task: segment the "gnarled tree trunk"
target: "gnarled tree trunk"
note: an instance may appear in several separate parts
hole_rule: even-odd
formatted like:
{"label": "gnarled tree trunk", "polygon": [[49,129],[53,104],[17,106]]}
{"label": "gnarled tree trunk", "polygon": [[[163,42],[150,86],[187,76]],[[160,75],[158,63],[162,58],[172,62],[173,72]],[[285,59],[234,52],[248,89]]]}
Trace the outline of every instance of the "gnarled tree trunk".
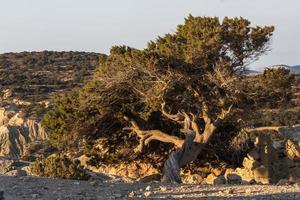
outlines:
{"label": "gnarled tree trunk", "polygon": [[204,145],[200,143],[195,143],[194,141],[195,137],[195,133],[191,132],[186,135],[186,138],[181,148],[171,153],[166,161],[164,165],[162,182],[173,183],[173,182],[177,183],[181,183],[180,170],[180,168],[193,161],[196,159],[203,149]]}
{"label": "gnarled tree trunk", "polygon": [[[202,118],[205,123],[204,131],[200,133],[199,128],[195,120],[195,116],[191,113],[179,112],[175,115],[168,114],[164,109],[164,103],[162,106],[162,114],[169,119],[177,122],[183,125],[183,129],[180,130],[185,136],[185,140],[180,139],[180,138],[163,132],[159,130],[141,130],[135,121],[130,121],[132,127],[124,129],[130,130],[136,134],[139,138],[139,144],[135,151],[140,151],[153,140],[157,140],[162,142],[174,144],[178,149],[171,153],[166,161],[164,165],[163,173],[164,173],[162,181],[171,183],[173,182],[177,183],[181,183],[180,168],[197,159],[198,156],[202,151],[217,128],[220,124],[223,119],[229,114],[232,106],[230,106],[228,110],[224,110],[218,115],[217,119],[213,120],[209,117],[206,109],[203,110]],[[129,118],[124,118],[127,120]]]}

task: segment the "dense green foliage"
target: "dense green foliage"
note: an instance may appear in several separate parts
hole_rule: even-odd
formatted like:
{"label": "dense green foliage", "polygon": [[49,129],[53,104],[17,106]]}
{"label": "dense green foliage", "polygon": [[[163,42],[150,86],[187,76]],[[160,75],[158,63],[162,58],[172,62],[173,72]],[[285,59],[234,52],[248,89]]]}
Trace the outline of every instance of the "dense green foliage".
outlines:
{"label": "dense green foliage", "polygon": [[163,102],[169,113],[186,112],[190,115],[199,117],[197,123],[202,131],[204,127],[204,120],[201,115],[205,111],[212,120],[217,120],[223,110],[233,105],[234,112],[223,126],[221,125],[218,132],[223,133],[222,137],[228,142],[238,131],[237,119],[246,116],[244,111],[254,106],[252,96],[247,94],[248,91],[243,88],[243,83],[245,66],[266,52],[274,27],[251,27],[249,21],[242,18],[225,18],[222,22],[217,18],[188,16],[183,24],[178,26],[176,32],[159,38],[155,41],[151,41],[146,49],[140,50],[124,46],[113,47],[107,59],[102,59],[93,79],[80,90],[74,93],[65,96],[58,100],[53,109],[45,116],[43,124],[50,132],[50,143],[61,150],[68,148],[79,148],[83,146],[93,146],[99,138],[107,139],[108,157],[121,154],[123,159],[128,160],[133,157],[141,156],[153,160],[155,154],[164,155],[170,151],[170,145],[155,141],[150,144],[146,154],[138,155],[132,151],[137,141],[135,136],[122,129],[130,124],[123,117],[135,120],[144,129],[157,129],[169,134],[181,137],[178,124],[163,116],[162,106]]}
{"label": "dense green foliage", "polygon": [[30,169],[31,173],[37,176],[56,178],[72,179],[83,180],[87,180],[89,177],[85,170],[82,169],[78,160],[73,161],[64,155],[62,154],[57,154],[59,155],[54,154],[44,159],[36,161],[32,164],[31,163]]}
{"label": "dense green foliage", "polygon": [[296,85],[295,79],[295,75],[291,74],[289,70],[284,68],[268,68],[264,70],[263,74],[248,78],[248,80],[245,80],[244,84],[248,91],[248,93],[254,96],[256,102],[256,106],[261,109],[278,108],[287,108],[293,106],[292,104],[293,94],[294,92],[291,86]]}

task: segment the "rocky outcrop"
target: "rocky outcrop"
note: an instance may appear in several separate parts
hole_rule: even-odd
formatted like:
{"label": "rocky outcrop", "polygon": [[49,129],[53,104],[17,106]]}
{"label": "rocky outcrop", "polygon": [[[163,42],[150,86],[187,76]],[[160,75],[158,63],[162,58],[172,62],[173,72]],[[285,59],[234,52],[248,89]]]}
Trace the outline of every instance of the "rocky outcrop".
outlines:
{"label": "rocky outcrop", "polygon": [[25,151],[26,147],[31,143],[37,141],[42,141],[47,138],[47,134],[42,127],[41,124],[34,120],[30,119],[26,119],[22,118],[20,113],[18,112],[15,104],[11,104],[0,108],[0,156],[12,157],[16,158],[22,156]]}
{"label": "rocky outcrop", "polygon": [[28,172],[28,170],[26,170],[27,166],[29,166],[30,163],[25,161],[18,160],[1,157],[0,158],[0,175],[11,176],[27,176]]}
{"label": "rocky outcrop", "polygon": [[78,158],[78,159],[83,167],[88,170],[92,172],[98,173],[102,173],[112,175],[119,176],[131,179],[132,180],[139,180],[144,178],[147,177],[159,174],[159,173],[158,169],[155,169],[151,164],[147,163],[138,162],[126,163],[117,164],[105,165],[98,167],[92,166],[87,163],[91,159],[83,154],[82,156]]}
{"label": "rocky outcrop", "polygon": [[211,173],[204,180],[205,183],[210,184],[222,184],[226,183],[229,184],[252,183],[259,183],[264,184],[288,182],[295,182],[300,180],[300,131],[298,125],[293,127],[287,127],[278,132],[283,136],[281,140],[273,141],[270,134],[260,134],[255,140],[255,148],[250,151],[244,159],[242,167],[234,169],[229,168],[225,170],[225,173],[221,173],[217,175],[210,169]]}

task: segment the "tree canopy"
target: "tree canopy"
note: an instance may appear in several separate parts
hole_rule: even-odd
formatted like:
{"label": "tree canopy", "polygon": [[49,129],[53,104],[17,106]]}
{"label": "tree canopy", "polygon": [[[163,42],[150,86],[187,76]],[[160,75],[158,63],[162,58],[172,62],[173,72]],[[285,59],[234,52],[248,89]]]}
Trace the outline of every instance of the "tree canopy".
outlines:
{"label": "tree canopy", "polygon": [[[252,27],[249,21],[243,18],[225,18],[221,20],[216,17],[195,17],[190,15],[185,20],[184,24],[178,25],[175,33],[167,34],[149,42],[147,48],[141,50],[125,46],[116,46],[111,48],[110,55],[101,61],[92,81],[75,94],[69,95],[58,101],[54,109],[45,116],[44,125],[51,131],[50,142],[59,148],[66,147],[75,141],[76,145],[80,145],[80,141],[94,141],[98,138],[104,137],[108,139],[110,145],[122,143],[123,146],[136,147],[134,152],[141,152],[155,140],[165,143],[169,143],[180,149],[184,159],[179,162],[180,167],[195,159],[219,127],[227,120],[231,120],[237,123],[242,116],[242,112],[250,106],[253,101],[243,88],[241,83],[244,77],[243,73],[248,64],[256,60],[269,49],[269,44],[274,30],[272,26],[258,27]],[[187,144],[192,142],[190,147],[197,152],[187,155],[182,150]],[[193,138],[189,143],[184,138]],[[115,145],[112,151],[118,151]],[[71,141],[70,138],[77,138]]]}

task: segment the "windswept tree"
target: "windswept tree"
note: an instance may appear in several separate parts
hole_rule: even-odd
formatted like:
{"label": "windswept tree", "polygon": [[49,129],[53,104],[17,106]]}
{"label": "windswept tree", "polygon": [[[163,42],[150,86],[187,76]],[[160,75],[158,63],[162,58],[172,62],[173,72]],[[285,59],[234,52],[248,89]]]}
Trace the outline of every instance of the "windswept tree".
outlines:
{"label": "windswept tree", "polygon": [[[221,21],[215,17],[194,17],[190,15],[185,20],[184,24],[178,26],[175,33],[169,34],[150,42],[145,50],[140,50],[124,46],[113,47],[108,57],[101,62],[93,80],[84,87],[78,94],[75,108],[64,110],[60,104],[45,117],[45,124],[52,133],[52,141],[58,141],[63,142],[62,138],[71,138],[64,136],[77,134],[76,138],[84,137],[89,138],[96,135],[98,137],[116,138],[117,132],[125,135],[131,133],[137,136],[138,142],[135,153],[141,152],[154,141],[173,144],[176,149],[169,157],[165,163],[163,180],[169,182],[180,182],[179,169],[183,166],[195,160],[225,120],[238,121],[243,116],[242,112],[250,106],[252,101],[242,87],[243,72],[246,66],[268,51],[268,47],[274,28],[270,27],[252,27],[247,19],[239,18],[225,18]],[[63,119],[67,110],[72,111],[70,117]]]}

